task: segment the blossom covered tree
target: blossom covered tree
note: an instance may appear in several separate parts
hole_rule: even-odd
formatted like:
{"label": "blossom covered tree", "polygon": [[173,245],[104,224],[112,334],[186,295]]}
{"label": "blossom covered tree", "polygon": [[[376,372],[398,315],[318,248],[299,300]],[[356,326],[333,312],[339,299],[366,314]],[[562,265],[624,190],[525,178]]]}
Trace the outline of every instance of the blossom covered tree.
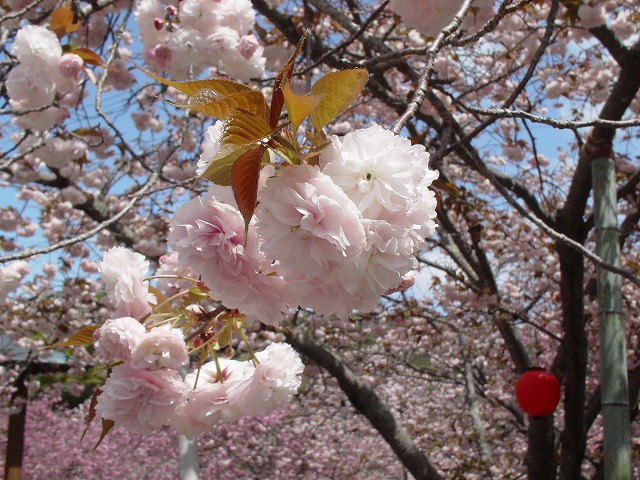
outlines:
{"label": "blossom covered tree", "polygon": [[[25,386],[31,388],[35,409],[27,411],[25,471],[37,476],[54,460],[39,450],[44,422],[55,431],[78,431],[78,417],[96,417],[85,434],[119,458],[126,456],[126,443],[165,445],[168,431],[198,438],[203,474],[223,478],[398,478],[406,470],[416,478],[601,478],[603,470],[596,266],[622,274],[631,430],[637,432],[638,344],[638,132],[640,46],[635,2],[625,0],[483,1],[222,0],[61,2],[8,0],[0,9],[4,58],[0,64],[3,125],[1,133],[0,265],[3,343],[3,390],[6,414],[23,412]],[[609,265],[596,255],[591,163],[610,156],[614,163],[621,267]],[[533,366],[546,367],[562,381],[561,403],[555,415],[527,418],[516,406],[513,391],[518,375]],[[78,450],[76,463],[60,474],[103,479],[107,468]],[[87,400],[73,415],[52,403],[73,393]],[[66,353],[64,373],[51,368],[53,344]],[[640,461],[634,451],[633,468],[639,474]]]}

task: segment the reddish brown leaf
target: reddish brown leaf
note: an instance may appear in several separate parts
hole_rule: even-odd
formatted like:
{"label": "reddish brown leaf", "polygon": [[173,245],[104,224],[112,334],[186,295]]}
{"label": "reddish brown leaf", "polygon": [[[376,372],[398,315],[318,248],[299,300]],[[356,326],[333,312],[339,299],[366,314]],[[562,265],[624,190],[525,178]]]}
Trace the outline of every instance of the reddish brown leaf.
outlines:
{"label": "reddish brown leaf", "polygon": [[257,198],[258,183],[261,166],[261,158],[265,147],[261,146],[249,150],[239,157],[234,163],[231,170],[231,184],[238,207],[245,221],[245,234],[256,206]]}
{"label": "reddish brown leaf", "polygon": [[70,49],[68,53],[72,53],[76,54],[82,58],[85,63],[91,64],[97,66],[102,66],[104,63],[101,57],[97,53],[87,48],[80,47],[76,48]]}
{"label": "reddish brown leaf", "polygon": [[261,117],[242,110],[236,109],[229,114],[226,119],[220,141],[221,145],[236,145],[240,146],[255,143],[269,137],[272,133],[271,129],[266,120]]}
{"label": "reddish brown leaf", "polygon": [[294,52],[275,79],[272,95],[272,100],[270,110],[270,125],[273,129],[276,127],[284,105],[284,97],[281,85],[284,78],[290,80],[292,76],[295,62],[303,47],[308,31],[307,29],[301,37]]}
{"label": "reddish brown leaf", "polygon": [[96,416],[96,411],[97,399],[102,391],[101,389],[102,385],[101,385],[96,388],[92,396],[89,407],[89,412],[87,418],[86,425],[80,440],[82,441],[87,431],[89,426],[93,420]]}
{"label": "reddish brown leaf", "polygon": [[209,90],[221,98],[237,93],[250,92],[251,88],[246,85],[228,80],[222,79],[210,79],[190,81],[180,82],[168,80],[140,67],[135,67],[160,83],[173,87],[191,97],[197,96],[203,90]]}
{"label": "reddish brown leaf", "polygon": [[94,448],[94,450],[96,450],[108,433],[115,425],[115,424],[114,420],[102,419],[102,431],[99,439]]}

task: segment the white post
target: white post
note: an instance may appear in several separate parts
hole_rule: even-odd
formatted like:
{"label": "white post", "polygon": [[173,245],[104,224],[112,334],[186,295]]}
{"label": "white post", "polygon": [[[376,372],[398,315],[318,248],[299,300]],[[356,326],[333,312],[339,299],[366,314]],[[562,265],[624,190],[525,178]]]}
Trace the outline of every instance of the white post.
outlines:
{"label": "white post", "polygon": [[[191,440],[181,434],[178,434],[178,443],[180,480],[199,480],[199,466],[197,454],[197,442],[195,438]],[[179,371],[179,372],[183,379],[188,374],[189,370],[188,365],[184,365]]]}
{"label": "white post", "polygon": [[199,480],[199,465],[197,455],[197,444],[195,439],[191,440],[184,436],[178,433],[179,465],[180,463],[180,480]]}

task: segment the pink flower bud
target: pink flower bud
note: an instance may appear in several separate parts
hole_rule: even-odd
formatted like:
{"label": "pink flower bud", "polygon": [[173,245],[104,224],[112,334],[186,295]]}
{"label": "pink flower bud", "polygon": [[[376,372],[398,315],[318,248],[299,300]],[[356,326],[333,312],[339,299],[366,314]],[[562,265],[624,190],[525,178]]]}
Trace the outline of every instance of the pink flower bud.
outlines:
{"label": "pink flower bud", "polygon": [[163,21],[161,18],[157,17],[155,18],[154,19],[154,28],[158,31],[160,31],[163,27],[164,22]]}

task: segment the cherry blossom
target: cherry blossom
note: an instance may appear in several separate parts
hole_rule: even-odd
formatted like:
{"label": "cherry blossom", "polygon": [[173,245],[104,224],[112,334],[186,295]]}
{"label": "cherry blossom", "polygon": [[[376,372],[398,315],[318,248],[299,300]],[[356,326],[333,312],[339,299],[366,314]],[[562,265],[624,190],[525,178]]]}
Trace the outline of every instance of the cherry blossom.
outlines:
{"label": "cherry blossom", "polygon": [[110,361],[119,360],[130,360],[134,347],[139,344],[144,337],[146,332],[145,327],[136,319],[132,317],[122,317],[120,318],[108,319],[101,327],[94,332],[94,344],[96,351],[106,359]]}
{"label": "cherry blossom", "polygon": [[387,220],[398,212],[408,212],[422,193],[420,189],[426,189],[437,176],[437,172],[428,169],[429,155],[421,145],[412,146],[409,140],[395,135],[379,125],[374,125],[366,129],[351,132],[341,138],[333,135],[329,148],[324,149],[320,157],[320,164],[322,171],[333,179],[357,205],[363,217],[375,220]]}
{"label": "cherry blossom", "polygon": [[4,300],[8,294],[15,290],[19,287],[22,278],[31,271],[31,268],[26,261],[17,261],[5,266],[0,267],[0,301]]}
{"label": "cherry blossom", "polygon": [[176,328],[172,328],[166,324],[152,329],[145,333],[133,347],[131,353],[131,363],[132,368],[149,370],[170,369],[178,370],[187,361],[188,353],[182,331]]}
{"label": "cherry blossom", "polygon": [[149,263],[142,255],[122,247],[115,247],[106,252],[99,268],[102,279],[105,284],[108,296],[115,304],[116,312],[126,316],[132,316],[140,319],[152,311],[149,302],[155,302],[155,296],[148,291],[148,282],[143,279],[149,268]]}
{"label": "cherry blossom", "polygon": [[256,227],[258,235],[263,239],[262,249],[267,256],[279,261],[282,267],[308,277],[315,277],[346,260],[348,256],[359,253],[365,245],[364,229],[360,221],[361,216],[356,206],[333,181],[331,177],[324,174],[318,169],[307,165],[287,167],[281,175],[267,180],[262,193],[261,202],[256,215],[258,219]]}
{"label": "cherry blossom", "polygon": [[127,364],[123,364],[113,368],[111,373],[101,390],[96,407],[96,411],[102,418],[114,421],[116,426],[124,426],[131,430],[146,434],[157,428],[168,424],[176,408],[183,400],[186,394],[186,387],[177,372],[169,370],[157,370],[153,371],[136,369]]}
{"label": "cherry blossom", "polygon": [[287,344],[272,343],[263,351],[255,354],[259,364],[253,368],[249,376],[245,371],[245,378],[232,384],[228,389],[228,394],[230,407],[240,416],[263,416],[276,408],[284,405],[289,402],[300,386],[301,381],[300,375],[305,368],[297,353]]}

